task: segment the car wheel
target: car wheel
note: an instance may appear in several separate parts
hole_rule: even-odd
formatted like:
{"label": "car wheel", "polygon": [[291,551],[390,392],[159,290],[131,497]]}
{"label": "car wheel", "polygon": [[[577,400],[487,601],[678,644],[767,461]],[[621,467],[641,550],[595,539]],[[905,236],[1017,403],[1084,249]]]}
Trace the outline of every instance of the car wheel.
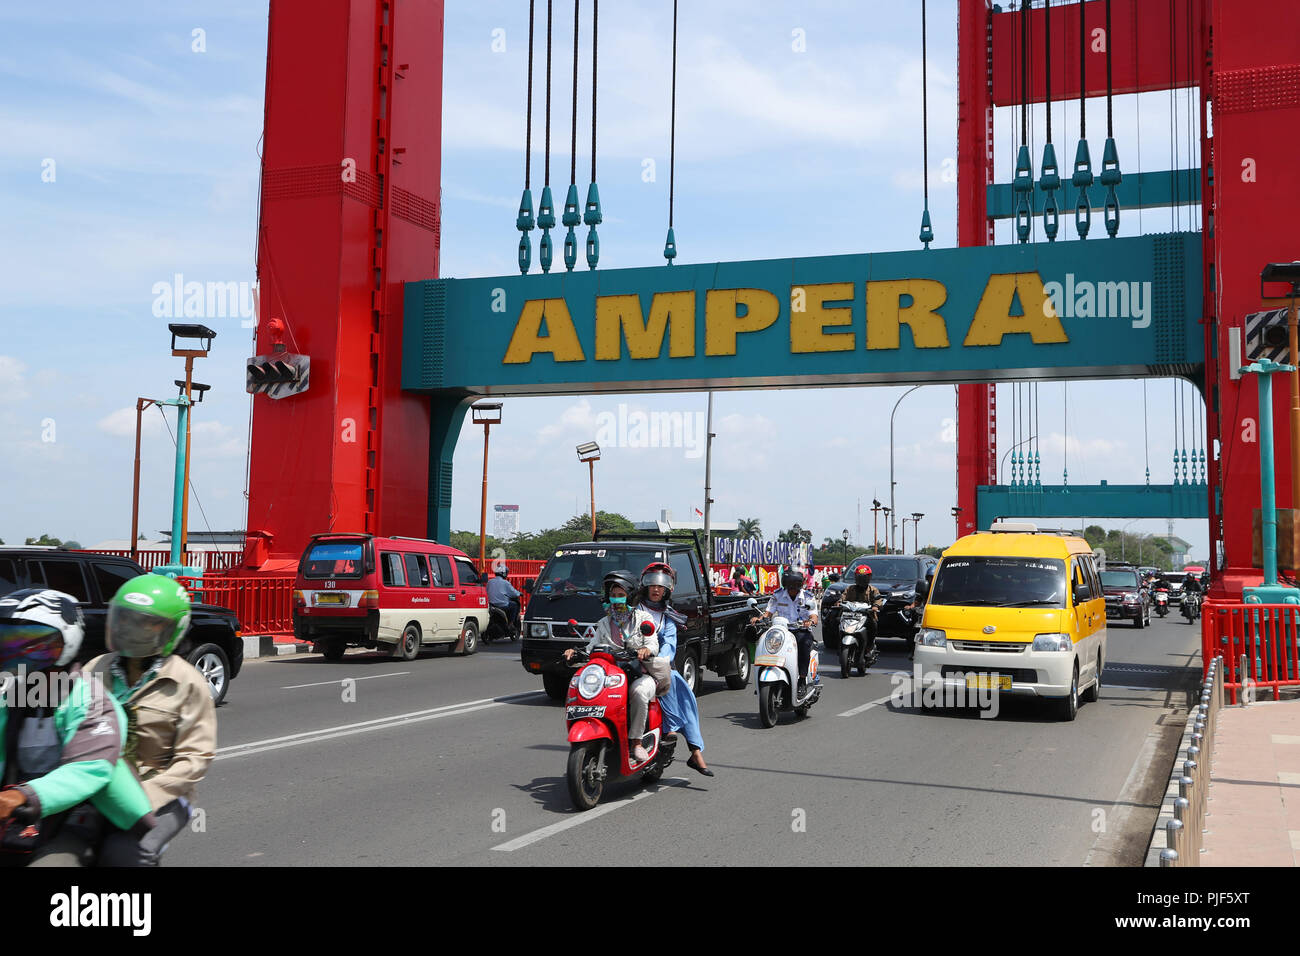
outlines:
{"label": "car wheel", "polygon": [[1103,664],[1101,655],[1099,651],[1097,660],[1095,681],[1083,695],[1083,700],[1088,703],[1094,703],[1099,699]]}
{"label": "car wheel", "polygon": [[406,661],[413,661],[419,656],[421,644],[421,632],[419,626],[414,623],[409,623],[403,632],[395,650],[395,656]]}
{"label": "car wheel", "polygon": [[698,663],[694,649],[687,653],[682,662],[680,673],[690,688],[692,694],[698,695],[700,689],[701,679]]}
{"label": "car wheel", "polygon": [[562,672],[544,671],[542,676],[545,690],[548,696],[554,701],[564,701],[567,695],[571,674],[567,671]]}
{"label": "car wheel", "polygon": [[1071,685],[1068,695],[1057,702],[1057,716],[1063,721],[1073,721],[1077,715],[1079,698],[1078,687],[1078,669],[1077,662],[1073,669]]}
{"label": "car wheel", "polygon": [[228,690],[230,669],[227,655],[221,647],[212,643],[202,645],[190,653],[188,660],[201,674],[208,686],[214,707],[222,703]]}
{"label": "car wheel", "polygon": [[462,637],[463,641],[461,655],[466,656],[474,654],[478,650],[479,638],[478,626],[475,620],[470,619],[465,622]]}
{"label": "car wheel", "polygon": [[727,687],[734,690],[744,689],[749,683],[751,669],[748,649],[745,645],[736,649],[734,656],[735,673],[726,677]]}

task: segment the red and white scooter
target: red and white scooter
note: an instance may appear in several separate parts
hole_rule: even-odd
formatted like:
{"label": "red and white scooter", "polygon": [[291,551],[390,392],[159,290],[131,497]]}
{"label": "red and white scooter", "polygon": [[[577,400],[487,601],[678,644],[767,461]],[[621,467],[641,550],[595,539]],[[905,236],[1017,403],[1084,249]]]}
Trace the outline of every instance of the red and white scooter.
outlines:
{"label": "red and white scooter", "polygon": [[[646,783],[656,783],[673,760],[676,739],[663,740],[661,710],[656,698],[648,704],[647,729],[641,743],[649,755],[646,761],[633,764],[628,747],[628,695],[631,682],[641,675],[635,654],[610,644],[595,647],[589,656],[582,650],[575,650],[575,660],[587,660],[571,680],[566,702],[566,718],[571,749],[567,765],[566,779],[573,804],[580,811],[590,810],[598,804],[607,780],[633,777],[639,774]],[[642,634],[653,633],[653,623],[642,622]]]}

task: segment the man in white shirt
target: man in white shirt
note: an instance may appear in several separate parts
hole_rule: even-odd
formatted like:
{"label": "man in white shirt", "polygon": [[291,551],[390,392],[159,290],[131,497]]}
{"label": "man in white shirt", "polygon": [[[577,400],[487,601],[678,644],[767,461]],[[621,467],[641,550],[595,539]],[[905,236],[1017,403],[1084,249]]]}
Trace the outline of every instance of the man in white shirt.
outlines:
{"label": "man in white shirt", "polygon": [[810,627],[817,625],[817,601],[802,588],[806,580],[801,572],[789,571],[782,575],[782,589],[773,593],[764,612],[765,617],[781,616],[788,621],[798,646],[798,657],[799,677],[801,685],[807,675],[814,641]]}

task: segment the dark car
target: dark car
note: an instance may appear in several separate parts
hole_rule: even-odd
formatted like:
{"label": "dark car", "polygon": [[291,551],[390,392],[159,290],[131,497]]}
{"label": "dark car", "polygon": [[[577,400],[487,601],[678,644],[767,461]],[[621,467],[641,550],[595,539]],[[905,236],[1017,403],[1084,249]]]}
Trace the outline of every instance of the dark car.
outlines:
{"label": "dark car", "polygon": [[911,642],[915,633],[915,621],[920,617],[903,614],[904,610],[915,602],[918,592],[924,597],[928,582],[938,563],[934,556],[923,555],[872,555],[856,558],[841,576],[841,580],[827,586],[821,599],[822,640],[828,650],[838,649],[838,603],[844,591],[854,583],[855,569],[863,564],[872,568],[872,583],[886,599],[879,616],[878,636],[901,638]]}
{"label": "dark car", "polygon": [[[85,637],[77,659],[83,663],[105,652],[105,626],[108,602],[124,582],[146,573],[145,569],[127,558],[101,554],[51,549],[0,547],[0,595],[24,588],[43,587],[68,593],[77,599],[85,620]],[[207,681],[215,706],[225,699],[231,681],[241,671],[243,660],[243,643],[238,619],[232,610],[214,605],[193,603],[190,628],[174,651],[195,666]]]}
{"label": "dark car", "polygon": [[1150,623],[1151,601],[1148,589],[1144,586],[1138,569],[1131,566],[1118,566],[1108,562],[1106,569],[1101,572],[1101,579],[1105,600],[1107,620],[1131,620],[1135,628],[1142,628]]}

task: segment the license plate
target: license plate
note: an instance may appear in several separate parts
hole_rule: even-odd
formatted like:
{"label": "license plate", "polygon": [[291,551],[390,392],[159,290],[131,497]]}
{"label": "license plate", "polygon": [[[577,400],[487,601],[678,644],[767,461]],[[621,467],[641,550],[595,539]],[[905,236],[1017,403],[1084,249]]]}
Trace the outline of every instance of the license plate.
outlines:
{"label": "license plate", "polygon": [[778,655],[760,655],[755,658],[754,663],[761,666],[782,666],[785,662],[785,657]]}
{"label": "license plate", "polygon": [[971,689],[992,689],[1009,690],[1012,686],[1012,679],[1010,675],[986,674],[971,674],[966,676],[966,688]]}
{"label": "license plate", "polygon": [[315,601],[316,605],[325,605],[346,606],[348,602],[348,595],[344,593],[315,594]]}
{"label": "license plate", "polygon": [[605,716],[606,706],[584,705],[571,705],[566,708],[566,715],[569,720],[584,718],[601,718]]}

